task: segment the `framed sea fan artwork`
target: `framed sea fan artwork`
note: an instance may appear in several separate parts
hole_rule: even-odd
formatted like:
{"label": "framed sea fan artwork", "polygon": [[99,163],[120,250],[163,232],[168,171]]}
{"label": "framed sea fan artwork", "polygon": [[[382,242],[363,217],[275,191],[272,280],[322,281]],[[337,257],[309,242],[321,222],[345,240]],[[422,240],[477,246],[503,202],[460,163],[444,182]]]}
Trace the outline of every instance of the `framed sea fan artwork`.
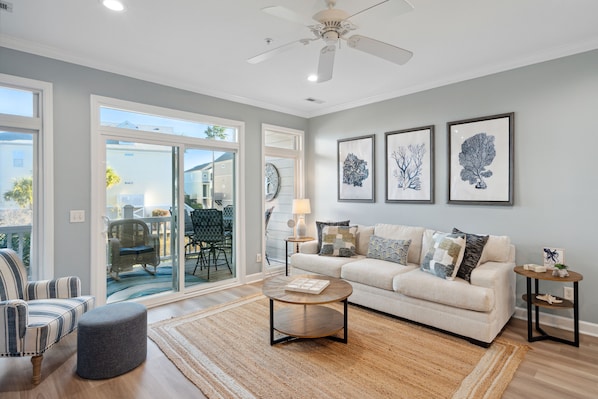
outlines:
{"label": "framed sea fan artwork", "polygon": [[375,202],[374,148],[375,140],[375,135],[369,135],[346,139],[338,139],[338,201],[355,202]]}
{"label": "framed sea fan artwork", "polygon": [[448,137],[448,161],[449,165],[448,204],[497,205],[513,206],[514,168],[514,112],[447,123]]}
{"label": "framed sea fan artwork", "polygon": [[386,195],[385,202],[390,203],[398,202],[405,203],[434,203],[434,125],[390,132],[385,133]]}

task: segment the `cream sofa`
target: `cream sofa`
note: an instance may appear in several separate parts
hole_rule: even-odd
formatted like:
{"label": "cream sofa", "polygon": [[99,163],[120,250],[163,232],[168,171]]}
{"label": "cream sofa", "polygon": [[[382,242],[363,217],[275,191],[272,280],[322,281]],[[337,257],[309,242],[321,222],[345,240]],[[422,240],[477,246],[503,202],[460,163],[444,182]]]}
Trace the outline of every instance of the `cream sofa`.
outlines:
{"label": "cream sofa", "polygon": [[[512,316],[515,308],[515,249],[507,236],[489,236],[478,264],[471,274],[471,283],[458,277],[453,280],[446,280],[421,270],[420,263],[434,242],[432,238],[435,231],[422,227],[382,224],[371,226],[358,226],[356,237],[356,255],[349,257],[318,256],[317,240],[301,244],[300,252],[291,256],[291,275],[308,274],[320,274],[344,279],[353,285],[353,293],[349,298],[350,302],[436,328],[464,337],[479,345],[489,345]],[[390,239],[411,240],[407,256],[407,265],[366,257],[371,235]]]}

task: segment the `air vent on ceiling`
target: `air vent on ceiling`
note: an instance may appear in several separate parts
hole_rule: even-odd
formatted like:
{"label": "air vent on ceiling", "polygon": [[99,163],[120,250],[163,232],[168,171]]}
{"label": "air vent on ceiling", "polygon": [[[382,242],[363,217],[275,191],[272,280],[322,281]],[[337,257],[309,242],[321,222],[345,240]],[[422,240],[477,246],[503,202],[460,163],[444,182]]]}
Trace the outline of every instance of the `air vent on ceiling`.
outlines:
{"label": "air vent on ceiling", "polygon": [[315,98],[309,97],[304,100],[315,103],[320,104],[325,103],[323,102],[325,101],[321,100]]}
{"label": "air vent on ceiling", "polygon": [[10,12],[12,12],[13,8],[13,4],[5,1],[0,1],[0,10]]}

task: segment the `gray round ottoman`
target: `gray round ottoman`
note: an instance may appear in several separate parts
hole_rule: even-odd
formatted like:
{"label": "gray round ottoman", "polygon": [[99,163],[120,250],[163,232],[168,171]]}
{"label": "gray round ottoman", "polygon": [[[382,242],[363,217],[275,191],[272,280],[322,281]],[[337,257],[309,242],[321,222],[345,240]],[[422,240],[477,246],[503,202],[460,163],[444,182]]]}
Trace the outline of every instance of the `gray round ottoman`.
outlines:
{"label": "gray round ottoman", "polygon": [[147,312],[145,306],[137,303],[124,302],[106,305],[92,310],[82,315],[78,323],[77,342],[77,374],[81,377],[89,379],[104,379],[114,377],[130,371],[145,361],[147,353]]}

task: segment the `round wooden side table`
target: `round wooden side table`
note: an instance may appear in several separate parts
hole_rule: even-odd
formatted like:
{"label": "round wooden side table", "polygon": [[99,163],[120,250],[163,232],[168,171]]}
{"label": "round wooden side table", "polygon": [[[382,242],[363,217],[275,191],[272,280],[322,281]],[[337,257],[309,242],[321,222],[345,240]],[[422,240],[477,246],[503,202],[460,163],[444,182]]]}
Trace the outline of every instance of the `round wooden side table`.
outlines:
{"label": "round wooden side table", "polygon": [[[553,276],[551,270],[544,272],[537,272],[530,270],[525,270],[523,266],[516,266],[514,269],[515,273],[526,277],[526,293],[521,297],[527,303],[528,341],[531,342],[542,340],[551,340],[579,347],[579,303],[578,284],[583,278],[582,274],[572,271],[568,271],[569,276],[565,277],[561,277]],[[569,340],[548,334],[541,328],[539,318],[540,308],[553,309],[573,309],[574,313],[574,340]],[[552,281],[564,283],[573,283],[573,292],[574,296],[573,301],[558,297],[556,298],[563,302],[551,304],[545,301],[538,299],[537,296],[544,295],[539,293],[539,280],[548,281]],[[532,312],[532,306],[535,306],[535,329],[540,335],[534,335],[533,331]],[[534,287],[534,291],[532,294],[532,278],[535,282]]]}

